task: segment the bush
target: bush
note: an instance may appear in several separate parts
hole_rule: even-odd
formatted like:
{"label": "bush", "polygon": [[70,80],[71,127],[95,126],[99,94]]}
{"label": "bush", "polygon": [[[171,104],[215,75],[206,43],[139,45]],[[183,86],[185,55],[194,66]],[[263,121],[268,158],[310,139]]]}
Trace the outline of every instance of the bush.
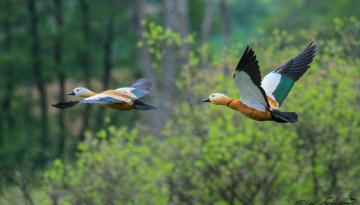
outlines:
{"label": "bush", "polygon": [[59,160],[55,161],[53,169],[48,170],[45,174],[46,180],[48,187],[48,195],[62,204],[165,204],[168,200],[168,189],[165,182],[166,178],[166,173],[171,168],[171,164],[164,161],[162,153],[155,148],[159,142],[150,136],[142,136],[135,130],[129,131],[124,128],[116,130],[113,126],[109,126],[107,130],[100,131],[95,139],[88,138],[85,143],[79,145],[80,154],[75,164],[64,164]]}
{"label": "bush", "polygon": [[[231,78],[232,70],[242,52],[243,45],[236,45],[220,53],[212,52],[210,45],[196,45],[192,43],[177,84],[179,92],[178,103],[160,136],[151,136],[141,133],[136,129],[117,128],[109,125],[94,138],[88,137],[86,141],[79,145],[79,154],[75,164],[58,160],[54,164],[45,174],[46,179],[38,198],[45,204],[55,200],[61,204],[216,204],[290,204],[300,200],[324,200],[332,195],[340,198],[349,196],[360,192],[360,166],[356,162],[360,160],[359,149],[360,121],[359,102],[359,61],[348,54],[348,50],[342,44],[342,39],[352,39],[354,33],[341,33],[341,38],[323,38],[317,42],[319,50],[310,70],[294,87],[281,110],[296,111],[300,118],[297,124],[278,124],[271,122],[258,122],[247,119],[240,114],[224,107],[201,104],[200,99],[212,92],[222,92],[234,98],[238,96],[238,91]],[[254,45],[261,66],[270,70],[262,69],[263,75],[303,49],[305,44],[298,46],[294,39],[303,39],[300,32],[298,37],[275,29],[272,36],[268,37],[269,41],[259,41],[262,45]],[[177,35],[153,24],[149,29],[157,28],[155,41],[148,35],[153,55],[162,55],[161,48],[153,45],[166,34],[169,42],[187,43]],[[210,60],[208,69],[199,70],[200,64],[204,57],[215,60]]]}

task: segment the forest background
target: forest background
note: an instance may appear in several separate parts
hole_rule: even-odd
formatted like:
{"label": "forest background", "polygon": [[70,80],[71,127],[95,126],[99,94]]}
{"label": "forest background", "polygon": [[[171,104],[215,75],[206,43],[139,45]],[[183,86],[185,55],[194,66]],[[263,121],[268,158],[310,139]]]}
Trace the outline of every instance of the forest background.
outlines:
{"label": "forest background", "polygon": [[[301,200],[320,202],[330,197],[347,201],[360,200],[360,81],[360,45],[360,1],[356,0],[144,0],[0,0],[0,204],[181,204],[239,205],[244,204],[293,204]],[[311,41],[316,41],[318,52],[309,71],[296,84],[281,109],[299,113],[299,122],[295,124],[278,124],[271,122],[255,122],[232,110],[202,103],[201,99],[212,92],[223,92],[236,99],[239,94],[231,75],[245,47],[250,44],[256,52],[263,76],[301,51]],[[64,111],[51,107],[52,103],[71,99],[64,94],[81,85],[96,91],[126,86],[140,78],[148,78],[153,84],[152,94],[146,101],[158,106],[157,110],[147,112],[137,111],[125,112],[82,105]]]}

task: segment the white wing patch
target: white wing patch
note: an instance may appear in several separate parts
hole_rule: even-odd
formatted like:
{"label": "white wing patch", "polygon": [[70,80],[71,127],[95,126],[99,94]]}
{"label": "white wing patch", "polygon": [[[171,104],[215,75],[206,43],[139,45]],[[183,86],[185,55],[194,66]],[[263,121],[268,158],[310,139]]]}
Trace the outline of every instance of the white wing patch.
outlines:
{"label": "white wing patch", "polygon": [[274,99],[276,99],[275,98],[272,93],[273,93],[279,84],[281,79],[281,74],[273,72],[268,73],[263,79],[261,83],[261,87],[265,90],[266,94]]}
{"label": "white wing patch", "polygon": [[112,96],[105,94],[98,94],[84,99],[80,101],[81,103],[96,104],[112,104],[125,102],[118,98],[115,98]]}
{"label": "white wing patch", "polygon": [[116,91],[125,92],[131,93],[135,88],[129,87],[122,87],[124,88],[120,88],[116,89]]}
{"label": "white wing patch", "polygon": [[252,108],[256,109],[260,111],[264,111],[266,110],[266,106],[267,104],[262,93],[258,87],[254,84],[250,77],[246,72],[242,71],[238,72],[237,70],[235,77],[235,81],[239,89],[240,93],[240,100],[246,105]]}

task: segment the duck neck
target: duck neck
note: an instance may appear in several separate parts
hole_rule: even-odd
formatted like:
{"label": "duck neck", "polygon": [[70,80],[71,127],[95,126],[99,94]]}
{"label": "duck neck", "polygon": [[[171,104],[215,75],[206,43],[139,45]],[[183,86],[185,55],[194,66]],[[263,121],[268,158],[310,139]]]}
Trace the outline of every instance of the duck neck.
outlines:
{"label": "duck neck", "polygon": [[230,104],[235,100],[231,99],[228,101],[227,100],[226,106],[230,107]]}
{"label": "duck neck", "polygon": [[224,95],[219,102],[219,104],[226,106],[229,106],[233,100],[233,99],[229,97]]}

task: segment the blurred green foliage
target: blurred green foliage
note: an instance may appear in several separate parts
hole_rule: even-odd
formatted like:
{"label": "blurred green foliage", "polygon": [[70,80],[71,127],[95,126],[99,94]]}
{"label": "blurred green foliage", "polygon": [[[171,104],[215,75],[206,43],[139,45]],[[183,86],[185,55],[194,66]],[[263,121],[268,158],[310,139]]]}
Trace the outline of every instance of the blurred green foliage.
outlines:
{"label": "blurred green foliage", "polygon": [[[130,31],[122,41],[131,44],[123,47],[119,45],[115,46],[119,59],[128,66],[133,66],[132,49],[146,47],[153,59],[151,67],[159,76],[162,60],[168,47],[175,47],[178,54],[184,58],[176,83],[178,94],[176,103],[168,121],[159,136],[147,133],[137,124],[134,115],[130,120],[124,117],[125,125],[118,123],[119,117],[106,120],[103,128],[95,135],[88,131],[85,140],[79,143],[73,138],[70,144],[78,149],[72,159],[57,159],[47,167],[34,175],[27,188],[35,204],[174,204],[204,204],[225,205],[248,204],[292,204],[300,200],[323,202],[330,196],[346,199],[351,195],[359,199],[360,185],[360,148],[359,65],[359,17],[354,5],[355,1],[334,1],[333,5],[323,1],[278,1],[274,3],[265,0],[257,1],[258,5],[245,1],[237,8],[238,1],[231,1],[232,10],[234,29],[231,43],[228,47],[219,49],[219,34],[213,36],[209,42],[198,43],[196,20],[191,27],[194,33],[184,37],[169,28],[165,28],[151,20],[143,20],[144,31],[141,40],[136,43]],[[240,96],[231,76],[235,65],[248,41],[256,51],[263,76],[302,50],[310,40],[315,40],[318,48],[318,53],[310,69],[294,86],[281,110],[294,111],[299,114],[299,122],[295,125],[253,121],[230,109],[201,103],[199,99],[213,92],[222,92],[234,98]],[[25,138],[30,133],[37,137],[39,131],[30,129],[37,126],[36,122],[25,129],[11,131],[1,150],[1,156],[15,155],[4,159],[10,164],[19,160],[31,163],[32,156],[22,157],[28,153],[24,146],[38,146],[33,138]],[[8,182],[0,190],[0,204],[24,204],[24,193]],[[92,46],[91,52],[93,67],[101,64],[95,45],[83,45],[80,33],[74,32],[67,41],[69,45],[76,44],[77,50],[67,56],[72,58]],[[1,63],[13,62],[14,54],[8,53],[0,58]],[[21,103],[15,103],[13,112],[26,112]],[[252,28],[239,38],[236,31],[248,26]],[[203,2],[194,0],[192,12],[203,6]],[[256,19],[256,15],[265,16],[275,12],[272,17],[261,21]],[[203,59],[209,60],[208,70],[201,67]],[[16,95],[16,101],[26,101],[22,95]],[[77,61],[71,59],[68,67],[76,66]],[[97,27],[95,34],[102,38],[101,29]],[[189,48],[187,54],[181,51],[182,45]],[[92,69],[93,75],[98,77],[100,70]],[[96,18],[100,23],[103,13],[99,12]],[[69,25],[69,32],[76,27],[76,23]],[[17,84],[26,87],[31,81]],[[74,20],[78,13],[70,10]],[[107,13],[111,8],[104,7],[102,12]],[[16,50],[12,51],[18,55],[24,55]],[[26,54],[21,62],[26,64]],[[135,74],[125,74],[124,79]],[[22,124],[25,119],[16,119]],[[23,64],[16,64],[21,70]],[[49,81],[54,76],[49,73]],[[220,26],[218,21],[213,27]],[[256,26],[262,27],[258,32]],[[329,12],[319,14],[325,10]]]}
{"label": "blurred green foliage", "polygon": [[[335,44],[333,38],[318,40],[319,51],[310,70],[294,87],[282,109],[299,112],[300,120],[296,125],[252,121],[229,109],[223,107],[204,105],[197,102],[193,104],[185,99],[177,107],[162,134],[162,141],[152,136],[141,134],[135,129],[117,128],[110,123],[94,137],[89,137],[78,146],[79,153],[76,162],[72,163],[56,160],[53,166],[44,173],[45,180],[35,191],[38,199],[44,204],[50,204],[56,201],[61,204],[221,204],[291,204],[301,199],[312,200],[324,200],[329,196],[345,197],[359,193],[360,173],[358,162],[360,143],[356,136],[360,135],[360,115],[358,103],[359,93],[355,88],[359,82],[358,61],[346,55],[340,39]],[[213,67],[208,71],[202,71],[196,68],[201,56],[195,49],[189,53],[189,63],[183,66],[195,71],[184,70],[178,83],[178,90],[187,89],[189,82],[197,82],[188,90],[193,98],[197,99],[213,91],[220,91],[235,97],[239,94],[230,76],[223,75],[225,64],[234,64],[242,50],[231,48],[227,53],[233,57],[217,56],[225,61]],[[302,48],[297,46],[280,47],[284,44],[290,44],[293,37],[276,29],[269,38],[272,44],[262,44],[256,48],[260,62],[277,62],[297,53]],[[170,35],[166,32],[158,33],[152,39],[169,38],[176,42],[181,41],[177,35]],[[163,30],[160,26],[150,23],[150,33]],[[161,52],[154,47],[154,53]]]}
{"label": "blurred green foliage", "polygon": [[[58,197],[59,201],[64,204],[152,204],[166,204],[169,192],[165,183],[166,179],[165,174],[171,170],[171,164],[163,160],[161,150],[156,148],[157,140],[150,136],[140,136],[136,130],[129,131],[124,128],[118,130],[113,126],[109,126],[108,129],[100,131],[95,139],[89,138],[83,143],[79,144],[78,148],[81,153],[75,165],[68,164],[64,164],[59,160],[54,161],[54,168],[44,173],[48,187],[47,194]],[[44,195],[44,202],[49,195]]]}

